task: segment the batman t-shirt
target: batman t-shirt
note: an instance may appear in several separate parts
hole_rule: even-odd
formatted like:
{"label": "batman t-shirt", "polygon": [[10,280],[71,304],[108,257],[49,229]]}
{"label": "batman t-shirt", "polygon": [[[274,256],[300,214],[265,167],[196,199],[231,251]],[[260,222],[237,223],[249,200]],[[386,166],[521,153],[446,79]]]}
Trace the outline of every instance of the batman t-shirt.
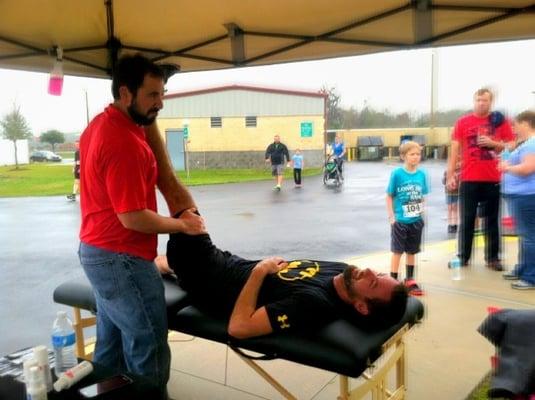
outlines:
{"label": "batman t-shirt", "polygon": [[[333,286],[333,277],[342,272],[348,265],[344,263],[309,260],[295,260],[289,262],[288,267],[275,274],[266,276],[261,288],[258,299],[258,307],[265,306],[274,331],[315,329],[344,314],[357,314],[352,309],[340,300]],[[195,304],[205,311],[229,318],[235,303],[252,270],[259,260],[248,260],[219,249],[211,242],[209,235],[190,236],[183,234],[171,234],[167,249],[168,262],[179,278],[181,286],[191,295]]]}

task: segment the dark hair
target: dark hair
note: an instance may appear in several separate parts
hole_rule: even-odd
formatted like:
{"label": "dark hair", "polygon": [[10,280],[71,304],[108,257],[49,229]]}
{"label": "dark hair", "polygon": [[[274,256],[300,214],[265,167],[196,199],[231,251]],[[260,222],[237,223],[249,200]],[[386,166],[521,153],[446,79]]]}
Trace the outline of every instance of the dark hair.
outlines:
{"label": "dark hair", "polygon": [[535,128],[535,111],[527,110],[522,112],[515,117],[516,122],[527,122],[530,126],[531,128]]}
{"label": "dark hair", "polygon": [[145,57],[140,54],[122,56],[114,68],[112,82],[112,93],[115,100],[119,100],[119,88],[122,86],[126,86],[135,97],[138,89],[142,86],[146,74],[158,78],[165,79],[164,73],[160,67]]}
{"label": "dark hair", "polygon": [[368,299],[367,301],[369,312],[369,316],[377,325],[384,326],[390,326],[399,322],[405,313],[408,297],[408,291],[406,287],[402,282],[394,287],[390,300],[386,301],[375,299]]}

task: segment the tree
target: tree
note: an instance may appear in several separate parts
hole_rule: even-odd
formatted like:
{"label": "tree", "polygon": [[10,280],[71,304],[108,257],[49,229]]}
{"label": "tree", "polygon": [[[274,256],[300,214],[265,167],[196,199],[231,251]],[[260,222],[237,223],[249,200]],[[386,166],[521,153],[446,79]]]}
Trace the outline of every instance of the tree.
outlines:
{"label": "tree", "polygon": [[340,105],[341,97],[337,92],[335,87],[328,88],[324,85],[319,92],[327,95],[327,129],[341,129],[343,125],[343,111]]}
{"label": "tree", "polygon": [[20,107],[14,104],[13,109],[10,113],[6,114],[0,122],[0,125],[2,129],[2,137],[13,142],[14,148],[15,161],[16,169],[18,169],[17,140],[31,139],[32,135],[24,116],[20,113]]}
{"label": "tree", "polygon": [[55,130],[50,130],[41,134],[40,139],[41,142],[49,143],[52,146],[52,150],[54,153],[55,149],[55,145],[57,144],[64,143],[65,141],[65,136],[62,132]]}

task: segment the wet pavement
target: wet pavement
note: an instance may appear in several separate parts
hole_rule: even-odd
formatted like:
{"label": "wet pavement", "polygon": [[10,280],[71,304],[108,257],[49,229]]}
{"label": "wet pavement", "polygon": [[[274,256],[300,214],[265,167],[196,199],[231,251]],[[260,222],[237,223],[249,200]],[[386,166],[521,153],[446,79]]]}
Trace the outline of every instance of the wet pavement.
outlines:
{"label": "wet pavement", "polygon": [[[325,187],[320,176],[304,178],[304,186],[299,189],[293,187],[293,182],[285,181],[282,192],[273,192],[271,181],[194,187],[191,190],[214,241],[219,247],[253,259],[279,254],[287,259],[300,258],[331,260],[346,260],[352,257],[388,250],[390,233],[385,210],[385,189],[391,169],[401,164],[393,163],[345,163],[346,182],[341,188]],[[2,325],[0,340],[0,354],[5,354],[21,348],[49,342],[49,334],[56,311],[64,308],[52,302],[52,291],[60,283],[83,274],[77,258],[79,215],[79,202],[68,202],[62,195],[53,197],[7,198],[0,199],[0,318]],[[427,243],[447,239],[444,196],[441,180],[445,166],[443,162],[427,161],[422,165],[429,173],[432,191],[428,197],[425,239]],[[160,252],[165,250],[166,235],[161,235],[159,242]],[[165,206],[160,198],[160,210],[165,211]]]}

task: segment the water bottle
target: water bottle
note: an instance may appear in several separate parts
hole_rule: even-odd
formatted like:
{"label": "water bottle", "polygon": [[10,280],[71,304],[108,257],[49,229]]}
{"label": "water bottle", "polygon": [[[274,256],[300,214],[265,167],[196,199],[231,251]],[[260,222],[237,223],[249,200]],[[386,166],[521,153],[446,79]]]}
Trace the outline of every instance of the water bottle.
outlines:
{"label": "water bottle", "polygon": [[451,275],[451,279],[455,281],[461,280],[462,279],[461,270],[461,263],[460,258],[456,256],[450,261]]}
{"label": "water bottle", "polygon": [[510,159],[511,151],[506,147],[505,147],[500,154],[501,161],[508,161],[509,157]]}
{"label": "water bottle", "polygon": [[73,367],[77,364],[77,360],[75,356],[75,333],[72,324],[65,311],[58,311],[53,325],[52,336],[52,342],[55,358],[55,374],[59,377],[64,372]]}

